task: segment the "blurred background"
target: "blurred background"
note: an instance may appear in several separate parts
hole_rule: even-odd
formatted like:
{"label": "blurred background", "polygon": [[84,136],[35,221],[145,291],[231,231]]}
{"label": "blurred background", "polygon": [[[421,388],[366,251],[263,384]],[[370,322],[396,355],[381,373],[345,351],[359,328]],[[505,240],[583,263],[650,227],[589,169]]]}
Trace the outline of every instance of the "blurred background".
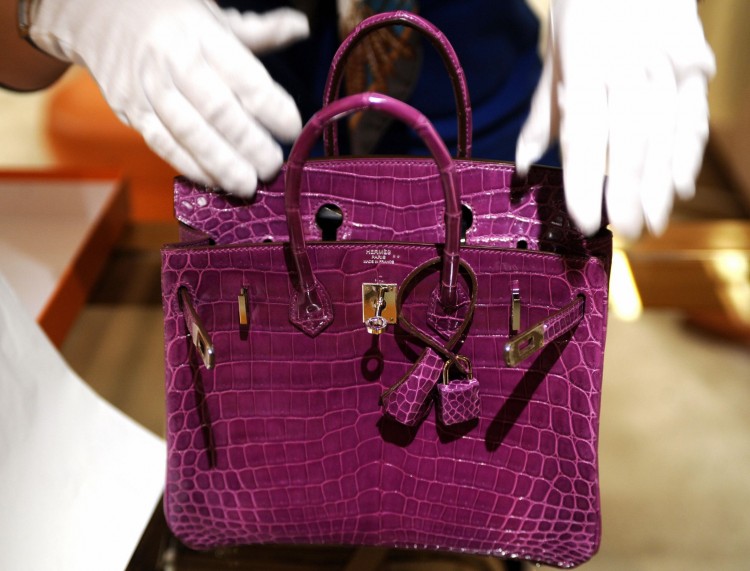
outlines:
{"label": "blurred background", "polygon": [[[717,57],[718,73],[710,88],[711,134],[695,200],[678,204],[666,234],[618,246],[613,267],[611,316],[607,342],[600,448],[604,536],[600,554],[582,568],[593,570],[650,570],[747,569],[750,558],[750,38],[750,3],[745,0],[706,0],[700,5],[706,33]],[[56,86],[44,92],[24,95],[0,91],[0,167],[4,177],[31,177],[50,169],[69,179],[97,172],[116,181],[116,200],[86,223],[99,228],[105,216],[112,224],[107,238],[86,230],[86,246],[91,252],[76,251],[63,279],[85,278],[77,288],[78,303],[60,297],[60,311],[39,317],[69,363],[102,396],[155,433],[163,435],[163,368],[158,247],[177,238],[171,203],[172,169],[149,152],[138,135],[117,122],[86,74],[74,68]],[[345,568],[332,558],[305,563],[303,555],[284,567],[284,554],[264,551],[250,568],[311,569]],[[453,560],[447,562],[393,561],[383,560],[378,569],[462,569],[491,563]],[[237,568],[237,553],[222,553],[174,568]],[[44,225],[26,228],[19,232],[46,234]],[[62,212],[50,202],[52,213]]]}

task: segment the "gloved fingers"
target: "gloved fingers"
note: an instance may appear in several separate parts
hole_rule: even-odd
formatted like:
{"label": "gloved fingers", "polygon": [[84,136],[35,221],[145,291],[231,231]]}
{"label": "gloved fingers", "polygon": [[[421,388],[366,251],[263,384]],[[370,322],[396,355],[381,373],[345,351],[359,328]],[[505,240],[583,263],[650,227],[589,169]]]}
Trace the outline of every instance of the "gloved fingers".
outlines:
{"label": "gloved fingers", "polygon": [[695,182],[699,174],[708,137],[709,127],[709,112],[706,94],[708,78],[702,73],[695,73],[683,79],[678,87],[676,107],[676,127],[672,177],[675,190],[680,197],[684,199],[692,198],[695,192]]}
{"label": "gloved fingers", "polygon": [[520,132],[516,147],[516,170],[522,176],[526,175],[532,163],[539,159],[557,136],[557,127],[559,123],[559,115],[555,99],[554,66],[552,61],[548,56],[531,102],[530,112]]}
{"label": "gloved fingers", "polygon": [[199,183],[212,186],[218,184],[177,142],[155,115],[149,115],[130,121],[133,127],[140,132],[148,146],[158,155],[182,174]]}
{"label": "gloved fingers", "polygon": [[[283,161],[282,150],[265,129],[261,127],[255,117],[242,106],[235,94],[216,72],[200,59],[192,65],[189,76],[179,75],[173,78],[175,85],[189,104],[193,106],[202,119],[203,123],[211,128],[237,156],[252,164],[260,178],[268,179],[277,173]],[[168,118],[170,110],[163,110]]]}
{"label": "gloved fingers", "polygon": [[676,73],[678,83],[682,81],[685,76],[698,72],[703,74],[708,82],[716,73],[716,63],[714,54],[705,37],[702,24],[695,3],[686,3],[679,0],[675,0],[675,6],[668,8],[669,16],[672,21],[672,26],[659,29],[662,33],[665,47]]}
{"label": "gloved fingers", "polygon": [[[228,51],[232,46],[225,46],[223,41],[203,46],[203,56],[208,64],[227,84],[232,90],[234,95],[246,111],[251,116],[278,140],[291,143],[299,134],[302,128],[302,120],[293,98],[279,85],[271,77],[260,61],[245,49]],[[232,57],[227,57],[227,53],[232,53]]]}
{"label": "gloved fingers", "polygon": [[644,75],[636,69],[624,70],[610,86],[608,93],[609,119],[610,121],[609,140],[608,175],[605,192],[608,218],[614,231],[628,239],[635,239],[640,235],[643,225],[642,205],[639,191],[646,160],[646,151],[650,128],[649,114],[650,102],[649,93]]}
{"label": "gloved fingers", "polygon": [[233,8],[224,9],[224,15],[231,30],[244,45],[252,52],[261,55],[287,46],[308,37],[310,32],[308,18],[301,12],[291,8],[280,8],[263,13],[247,12],[242,13]]}
{"label": "gloved fingers", "polygon": [[608,59],[610,38],[606,34],[605,28],[609,18],[608,9],[612,8],[611,3],[598,0],[571,0],[562,2],[554,2],[551,7],[553,33],[557,41],[554,55],[559,59],[560,82],[556,92],[560,111],[560,139],[566,202],[571,218],[582,232],[591,236],[601,228],[601,223],[609,130],[606,73],[610,63]]}
{"label": "gloved fingers", "polygon": [[673,203],[673,188],[672,165],[674,150],[676,126],[676,104],[677,92],[673,68],[667,58],[654,56],[649,64],[650,86],[650,108],[648,118],[651,124],[646,159],[640,191],[645,221],[650,231],[658,236],[666,227]]}
{"label": "gloved fingers", "polygon": [[216,184],[228,191],[244,196],[253,196],[257,186],[257,170],[246,158],[239,155],[236,151],[202,116],[175,86],[168,87],[169,78],[160,78],[152,81],[146,80],[144,84],[145,92],[156,116],[177,143],[208,176]]}
{"label": "gloved fingers", "polygon": [[706,41],[696,4],[679,2],[669,14],[678,18],[677,24],[671,34],[667,34],[665,39],[668,56],[673,67],[677,86],[675,139],[673,155],[672,179],[675,192],[683,199],[692,198],[695,192],[695,181],[699,172],[708,136],[708,123],[709,115],[707,95],[707,83],[716,73],[716,64],[713,52]]}
{"label": "gloved fingers", "polygon": [[581,81],[567,83],[560,95],[561,123],[560,135],[566,202],[570,216],[581,231],[588,235],[596,233],[601,227],[602,204],[608,140],[607,97],[605,86],[594,78],[587,82],[580,77]]}

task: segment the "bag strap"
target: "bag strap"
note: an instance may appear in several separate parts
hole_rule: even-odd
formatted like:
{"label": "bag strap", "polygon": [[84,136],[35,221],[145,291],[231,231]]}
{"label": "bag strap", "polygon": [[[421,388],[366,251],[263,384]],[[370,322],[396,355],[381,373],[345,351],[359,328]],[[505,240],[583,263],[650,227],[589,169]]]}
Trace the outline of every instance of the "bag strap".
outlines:
{"label": "bag strap", "polygon": [[[348,35],[339,47],[332,61],[325,87],[323,99],[324,106],[333,102],[339,93],[344,72],[346,61],[354,49],[364,37],[384,27],[397,25],[410,27],[424,34],[441,56],[452,83],[457,106],[457,135],[458,141],[457,158],[470,158],[472,142],[472,112],[466,79],[463,69],[451,44],[439,29],[423,18],[413,13],[402,10],[378,14],[365,19]],[[326,156],[338,156],[337,133],[333,125],[329,125],[323,134]]]}
{"label": "bag strap", "polygon": [[507,365],[512,367],[516,366],[562,336],[575,328],[585,315],[585,297],[580,293],[576,298],[559,310],[508,340],[504,347],[504,358]]}
{"label": "bag strap", "polygon": [[435,258],[418,266],[405,277],[398,291],[396,299],[396,311],[399,323],[403,330],[423,343],[425,347],[417,360],[404,376],[381,394],[380,403],[386,413],[395,420],[408,426],[417,425],[429,410],[429,395],[437,382],[446,362],[454,362],[461,373],[466,375],[468,361],[455,354],[454,349],[461,343],[472,320],[476,303],[478,285],[476,276],[472,268],[465,261],[460,260],[459,270],[466,281],[469,291],[460,316],[456,316],[460,322],[449,339],[438,341],[421,331],[407,319],[403,311],[404,298],[427,270],[440,264],[440,258]]}
{"label": "bag strap", "polygon": [[[455,360],[457,356],[453,351],[463,339],[472,321],[476,303],[478,284],[476,275],[471,267],[464,260],[459,260],[459,273],[465,277],[468,288],[468,296],[461,315],[458,324],[447,341],[438,341],[420,330],[407,319],[403,310],[404,298],[421,276],[427,270],[440,264],[440,258],[434,258],[413,269],[404,279],[397,293],[396,300],[396,312],[399,324],[403,330],[426,345],[430,347],[446,361]],[[466,373],[462,363],[456,364],[461,373]]]}
{"label": "bag strap", "polygon": [[440,301],[444,308],[452,308],[456,305],[459,259],[461,208],[455,181],[455,165],[441,138],[427,118],[411,106],[392,97],[375,93],[361,93],[337,100],[314,115],[306,125],[293,147],[288,160],[285,182],[285,207],[289,236],[290,254],[296,271],[297,281],[290,309],[290,321],[310,336],[315,336],[331,323],[333,318],[330,300],[322,285],[315,278],[306,248],[300,207],[303,167],[314,145],[327,124],[359,111],[369,109],[382,112],[402,121],[414,130],[425,143],[437,165],[444,193],[445,211],[445,238],[442,256]]}
{"label": "bag strap", "polygon": [[[408,426],[414,426],[422,420],[429,410],[429,399],[433,388],[439,381],[446,363],[451,363],[463,374],[470,374],[471,364],[469,360],[458,355],[455,350],[466,334],[470,325],[476,303],[477,280],[472,268],[461,259],[460,270],[467,280],[470,294],[465,312],[458,327],[452,337],[446,341],[437,340],[414,326],[405,316],[403,309],[404,296],[422,272],[439,263],[439,259],[434,259],[416,268],[404,280],[397,295],[396,304],[399,323],[405,331],[423,343],[425,347],[419,357],[406,374],[381,394],[380,402],[384,412],[397,421]],[[504,358],[508,366],[515,367],[550,344],[575,328],[585,315],[585,297],[579,294],[572,301],[506,342],[504,346]]]}

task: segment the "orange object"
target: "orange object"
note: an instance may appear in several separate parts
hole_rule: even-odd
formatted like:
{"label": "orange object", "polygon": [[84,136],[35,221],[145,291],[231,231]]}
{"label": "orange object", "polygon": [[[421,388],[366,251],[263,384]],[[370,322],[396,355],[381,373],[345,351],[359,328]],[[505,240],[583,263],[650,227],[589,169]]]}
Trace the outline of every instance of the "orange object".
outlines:
{"label": "orange object", "polygon": [[[119,172],[93,169],[56,168],[48,170],[0,170],[0,183],[18,189],[17,195],[27,196],[27,191],[33,189],[39,204],[44,204],[46,209],[34,210],[35,215],[25,219],[22,232],[6,241],[8,248],[23,252],[29,265],[11,263],[5,270],[17,270],[6,275],[12,285],[31,293],[27,298],[27,306],[52,342],[59,348],[97,281],[126,224],[127,211],[126,190]],[[52,225],[68,237],[53,247],[56,234],[44,232],[48,222],[61,212],[60,218],[74,230],[72,234],[59,224]],[[26,217],[27,201],[15,202],[6,195],[5,216]],[[79,202],[94,193],[105,193],[101,202]],[[22,272],[23,268],[42,268],[42,271]],[[82,192],[80,187],[93,184],[97,185]],[[39,199],[40,194],[49,195],[44,199]],[[39,279],[41,283],[29,283]]]}
{"label": "orange object", "polygon": [[55,87],[50,95],[46,131],[48,139],[57,162],[60,166],[87,169],[113,168],[121,172],[128,183],[129,221],[134,222],[173,221],[172,182],[177,172],[148,148],[139,133],[121,123],[104,99],[98,86],[86,71],[76,69]]}

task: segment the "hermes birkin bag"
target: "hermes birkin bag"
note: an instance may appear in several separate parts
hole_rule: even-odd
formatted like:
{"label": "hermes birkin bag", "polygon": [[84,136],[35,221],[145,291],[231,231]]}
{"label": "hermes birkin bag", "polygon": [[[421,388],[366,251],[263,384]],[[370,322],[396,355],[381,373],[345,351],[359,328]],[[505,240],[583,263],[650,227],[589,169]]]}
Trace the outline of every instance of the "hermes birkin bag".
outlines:
{"label": "hermes birkin bag", "polygon": [[[164,505],[169,528],[187,545],[200,549],[242,544],[366,545],[490,554],[564,567],[579,565],[594,554],[601,538],[597,451],[611,237],[606,229],[588,240],[576,230],[565,212],[560,170],[537,167],[521,181],[510,164],[451,157],[432,125],[416,109],[384,95],[359,93],[325,106],[305,127],[278,179],[260,187],[254,200],[242,200],[179,178],[175,185],[175,205],[185,241],[161,250],[165,339],[168,466]],[[311,148],[331,122],[366,109],[387,114],[420,134],[430,157],[307,158]],[[344,217],[339,229],[324,236],[315,219],[323,206],[338,208]]]}

